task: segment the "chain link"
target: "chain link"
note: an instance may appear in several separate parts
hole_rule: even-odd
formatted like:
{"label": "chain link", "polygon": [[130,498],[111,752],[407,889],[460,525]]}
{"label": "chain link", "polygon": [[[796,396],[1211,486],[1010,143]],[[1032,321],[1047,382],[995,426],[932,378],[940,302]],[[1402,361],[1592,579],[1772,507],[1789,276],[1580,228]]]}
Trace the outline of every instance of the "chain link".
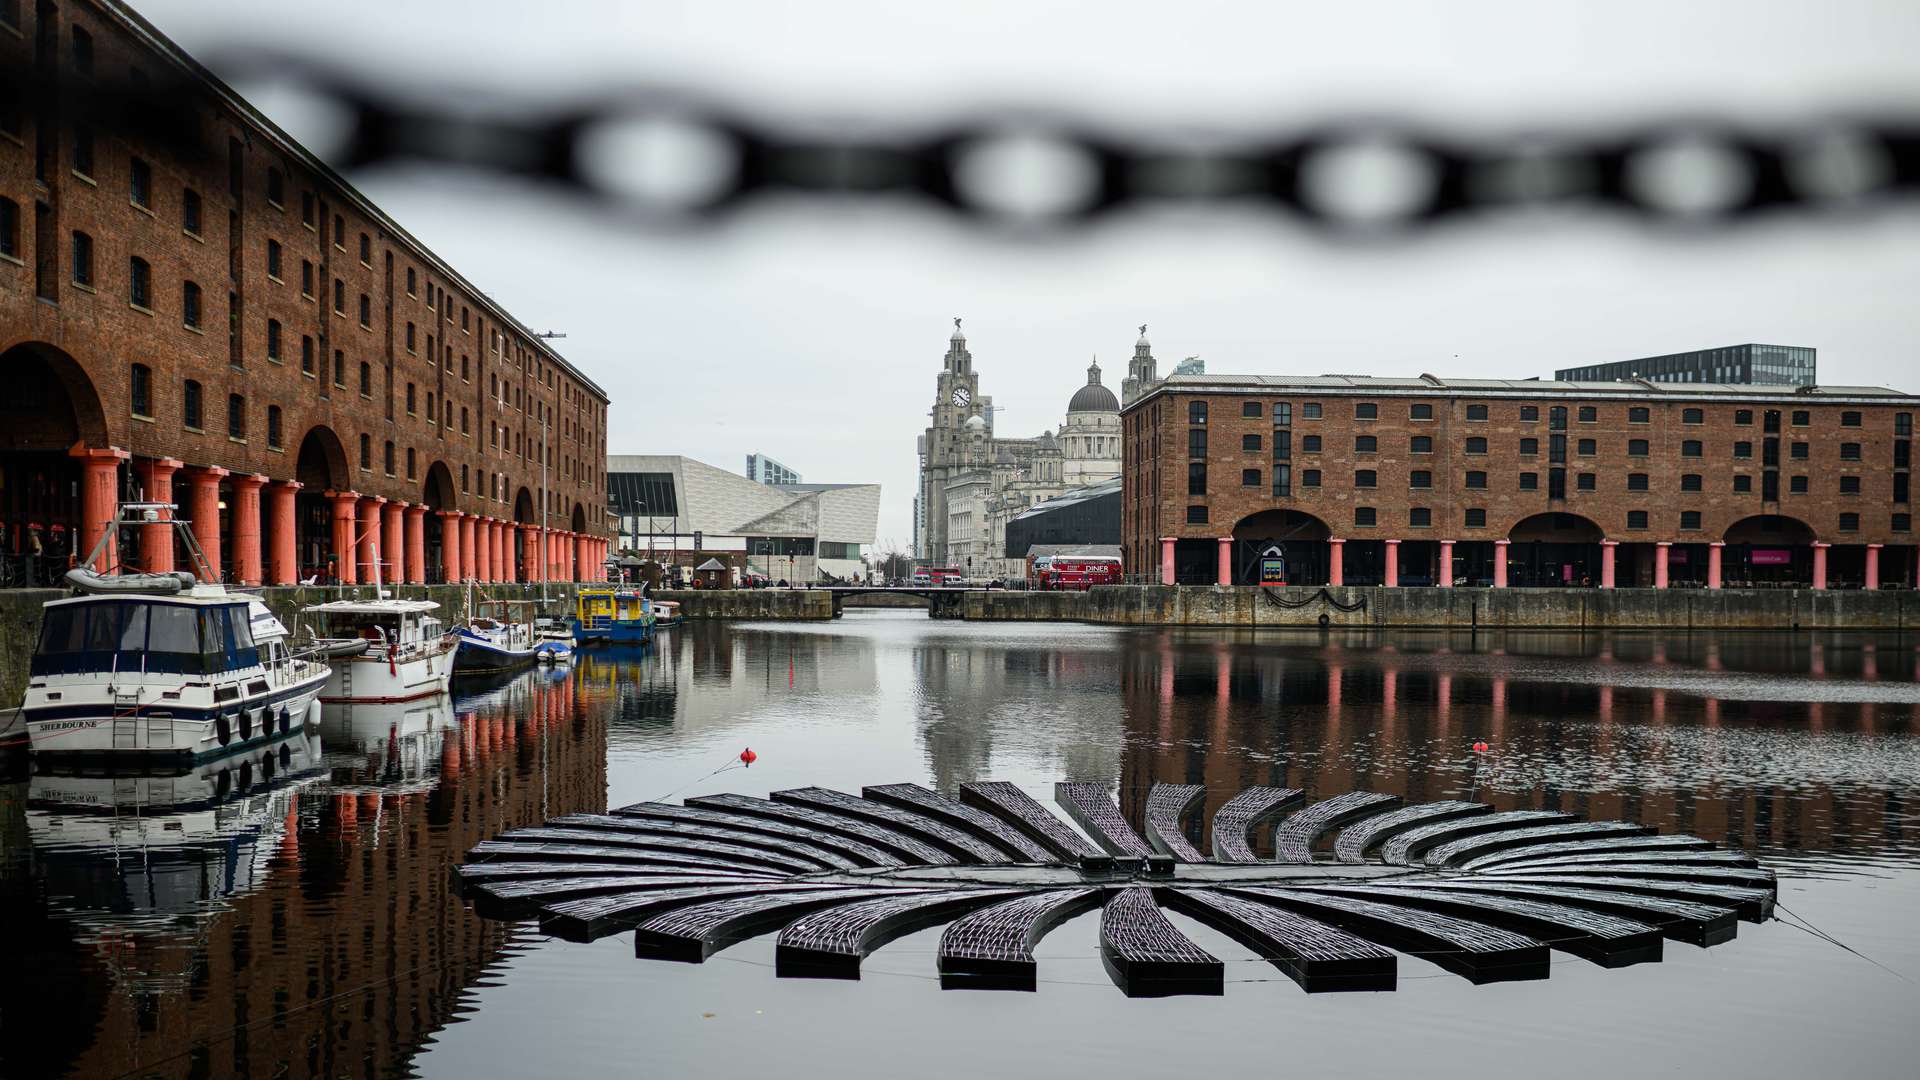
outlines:
{"label": "chain link", "polygon": [[[1760,128],[1717,117],[1671,117],[1620,129],[1543,131],[1469,138],[1393,121],[1331,121],[1309,130],[1254,132],[1199,143],[1146,132],[1114,133],[1087,120],[1016,110],[884,136],[854,124],[803,129],[672,89],[631,90],[540,108],[486,109],[464,104],[457,93],[403,94],[309,57],[249,53],[215,57],[210,65],[243,86],[267,81],[297,86],[311,107],[342,121],[338,143],[314,149],[331,164],[349,171],[396,161],[421,161],[538,180],[656,224],[711,224],[769,196],[797,193],[866,200],[905,197],[981,225],[1025,232],[1060,230],[1155,206],[1266,208],[1335,237],[1390,237],[1477,215],[1599,208],[1655,226],[1712,227],[1746,223],[1777,211],[1857,212],[1920,192],[1920,119],[1860,117]],[[99,123],[126,122],[147,137],[203,138],[193,104],[208,92],[200,81],[124,83],[88,79],[60,85],[64,109],[82,108]],[[17,71],[7,79],[9,93],[44,93],[49,87]]]}

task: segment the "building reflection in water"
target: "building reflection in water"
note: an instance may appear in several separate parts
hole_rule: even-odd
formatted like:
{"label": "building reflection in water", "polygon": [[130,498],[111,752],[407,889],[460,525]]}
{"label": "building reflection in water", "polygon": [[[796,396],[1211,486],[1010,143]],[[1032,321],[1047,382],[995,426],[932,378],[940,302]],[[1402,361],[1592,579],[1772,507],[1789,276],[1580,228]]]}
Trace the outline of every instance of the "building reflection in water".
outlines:
{"label": "building reflection in water", "polygon": [[1138,824],[1154,783],[1205,784],[1208,800],[1187,822],[1190,839],[1206,847],[1205,823],[1226,799],[1250,785],[1300,787],[1316,798],[1351,790],[1378,790],[1416,801],[1471,797],[1505,809],[1563,809],[1596,819],[1623,818],[1771,852],[1905,848],[1906,800],[1878,779],[1873,743],[1850,742],[1840,751],[1805,736],[1866,737],[1915,729],[1913,643],[1850,636],[1838,643],[1802,635],[1661,638],[1642,635],[1396,635],[1389,644],[1369,634],[1234,639],[1169,631],[1141,636],[1152,645],[1126,652],[1120,678],[1127,727],[1118,771],[1121,808]]}
{"label": "building reflection in water", "polygon": [[60,972],[52,995],[44,982],[0,988],[0,1075],[110,1076],[136,1070],[168,1075],[359,1075],[400,1071],[434,1031],[458,1018],[460,998],[511,945],[511,926],[470,916],[450,888],[448,870],[474,842],[555,814],[605,809],[606,689],[537,671],[497,685],[457,688],[455,697],[417,703],[328,707],[318,734],[293,738],[275,750],[274,772],[203,769],[176,779],[34,776],[26,781],[25,848],[16,846],[18,822],[5,825],[9,856],[0,890],[0,909],[9,915],[10,957]]}

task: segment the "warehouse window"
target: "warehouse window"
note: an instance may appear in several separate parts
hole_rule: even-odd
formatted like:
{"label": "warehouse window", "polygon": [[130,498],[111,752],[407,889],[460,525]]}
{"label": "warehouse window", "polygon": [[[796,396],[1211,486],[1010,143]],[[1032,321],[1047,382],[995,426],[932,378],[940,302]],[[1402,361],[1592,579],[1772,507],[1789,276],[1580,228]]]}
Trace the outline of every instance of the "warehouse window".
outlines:
{"label": "warehouse window", "polygon": [[1859,495],[1861,488],[1859,476],[1850,475],[1839,477],[1839,493],[1843,495]]}
{"label": "warehouse window", "polygon": [[1432,454],[1432,438],[1428,436],[1413,436],[1410,442],[1410,452],[1416,454]]}
{"label": "warehouse window", "polygon": [[1373,488],[1377,486],[1377,474],[1375,470],[1357,470],[1354,475],[1354,486],[1358,488]]}
{"label": "warehouse window", "polygon": [[1258,469],[1242,469],[1242,487],[1258,487],[1262,485],[1262,471]]}
{"label": "warehouse window", "polygon": [[1431,527],[1431,509],[1424,507],[1409,508],[1409,527]]}
{"label": "warehouse window", "polygon": [[1465,440],[1465,453],[1472,455],[1485,455],[1488,451],[1488,438],[1475,436]]}
{"label": "warehouse window", "polygon": [[1627,527],[1631,530],[1646,530],[1649,526],[1649,513],[1644,510],[1633,510],[1628,512],[1627,519]]}
{"label": "warehouse window", "polygon": [[1636,406],[1629,409],[1629,422],[1633,424],[1645,424],[1650,423],[1650,409],[1645,406]]}
{"label": "warehouse window", "polygon": [[73,231],[71,239],[71,273],[73,284],[91,289],[94,280],[93,261],[93,240],[89,234],[79,231]]}
{"label": "warehouse window", "polygon": [[1487,485],[1487,475],[1486,471],[1472,470],[1466,472],[1464,486],[1468,489],[1485,489]]}
{"label": "warehouse window", "polygon": [[1355,526],[1370,527],[1376,525],[1376,511],[1374,507],[1361,506],[1354,509],[1354,522]]}
{"label": "warehouse window", "polygon": [[195,282],[185,281],[182,288],[183,308],[183,322],[186,327],[198,329],[201,324],[201,289]]}
{"label": "warehouse window", "polygon": [[1582,423],[1593,423],[1597,422],[1597,407],[1593,406],[1583,406],[1578,408],[1578,421]]}
{"label": "warehouse window", "polygon": [[1576,476],[1576,489],[1582,491],[1593,491],[1597,489],[1597,475],[1592,473],[1581,473]]}
{"label": "warehouse window", "polygon": [[277,319],[269,319],[267,325],[267,356],[270,361],[277,363],[282,362],[282,325]]}
{"label": "warehouse window", "polygon": [[1376,403],[1367,402],[1355,403],[1354,410],[1354,417],[1358,420],[1373,420],[1378,418],[1378,407]]}
{"label": "warehouse window", "polygon": [[277,168],[271,167],[267,170],[266,179],[266,197],[269,203],[278,208],[284,207],[284,174]]}
{"label": "warehouse window", "polygon": [[151,209],[152,195],[152,181],[151,166],[143,159],[135,157],[130,160],[130,173],[129,196],[132,204],[143,209]]}
{"label": "warehouse window", "polygon": [[1486,421],[1488,417],[1488,406],[1484,404],[1469,404],[1466,409],[1466,420],[1471,421]]}
{"label": "warehouse window", "polygon": [[1410,488],[1415,489],[1428,489],[1432,487],[1432,475],[1430,471],[1424,470],[1414,470],[1409,474]]}
{"label": "warehouse window", "polygon": [[[1242,418],[1260,418],[1263,414],[1263,408],[1262,403],[1255,401],[1243,401],[1242,406]],[[463,324],[464,322],[464,309],[463,311]]]}
{"label": "warehouse window", "polygon": [[203,429],[203,397],[201,384],[194,380],[186,380],[183,385],[183,426],[189,429],[198,430]]}
{"label": "warehouse window", "polygon": [[1520,490],[1531,491],[1538,489],[1538,473],[1532,472],[1521,472],[1518,477],[1518,485]]}
{"label": "warehouse window", "polygon": [[1477,528],[1483,528],[1486,524],[1486,512],[1484,508],[1467,508],[1464,514],[1464,523],[1466,527]]}
{"label": "warehouse window", "polygon": [[1188,465],[1187,476],[1187,494],[1192,495],[1206,495],[1207,475],[1207,468],[1205,462],[1193,462]]}
{"label": "warehouse window", "polygon": [[1702,409],[1698,408],[1688,408],[1683,411],[1682,423],[1689,425],[1698,425],[1704,423],[1704,413]]}
{"label": "warehouse window", "polygon": [[228,436],[233,439],[244,439],[246,435],[246,413],[245,398],[238,394],[230,394],[228,399],[227,420]]}
{"label": "warehouse window", "polygon": [[1861,444],[1856,442],[1845,442],[1840,445],[1840,460],[1859,461],[1862,455]]}
{"label": "warehouse window", "polygon": [[1859,532],[1859,513],[1849,512],[1839,514],[1839,532]]}
{"label": "warehouse window", "polygon": [[1703,490],[1703,477],[1699,474],[1683,474],[1680,479],[1680,491],[1685,492],[1699,492]]}
{"label": "warehouse window", "polygon": [[1250,452],[1257,452],[1263,450],[1262,435],[1250,433],[1242,436],[1242,450]]}
{"label": "warehouse window", "polygon": [[1370,435],[1355,436],[1355,450],[1359,453],[1372,453],[1377,451],[1377,437]]}
{"label": "warehouse window", "polygon": [[1205,505],[1189,505],[1186,509],[1185,519],[1188,524],[1204,524],[1208,522],[1208,511]]}
{"label": "warehouse window", "polygon": [[267,410],[267,445],[273,449],[282,449],[284,445],[283,436],[283,414],[279,405],[270,405]]}
{"label": "warehouse window", "polygon": [[143,309],[150,309],[152,304],[151,285],[151,270],[147,261],[136,256],[129,259],[129,297],[131,305]]}
{"label": "warehouse window", "polygon": [[1415,403],[1410,406],[1410,420],[1431,420],[1433,416],[1433,406],[1429,403]]}
{"label": "warehouse window", "polygon": [[1701,513],[1696,510],[1683,510],[1680,514],[1680,529],[1684,531],[1698,531],[1701,527]]}
{"label": "warehouse window", "polygon": [[1529,438],[1522,438],[1519,442],[1519,453],[1524,456],[1537,456],[1539,452],[1539,444],[1537,438],[1527,437]]}
{"label": "warehouse window", "polygon": [[1699,458],[1703,456],[1703,443],[1699,440],[1687,440],[1682,443],[1681,453],[1683,457],[1694,458]]}
{"label": "warehouse window", "polygon": [[136,363],[130,366],[130,407],[133,415],[150,419],[153,415],[152,382],[152,371],[148,365]]}
{"label": "warehouse window", "polygon": [[1627,490],[1643,492],[1649,490],[1649,474],[1643,473],[1630,473],[1627,477]]}
{"label": "warehouse window", "polygon": [[1195,425],[1203,425],[1207,422],[1208,404],[1203,399],[1189,402],[1189,423]]}
{"label": "warehouse window", "polygon": [[1321,471],[1317,469],[1306,469],[1301,471],[1300,483],[1303,488],[1319,488],[1321,484]]}

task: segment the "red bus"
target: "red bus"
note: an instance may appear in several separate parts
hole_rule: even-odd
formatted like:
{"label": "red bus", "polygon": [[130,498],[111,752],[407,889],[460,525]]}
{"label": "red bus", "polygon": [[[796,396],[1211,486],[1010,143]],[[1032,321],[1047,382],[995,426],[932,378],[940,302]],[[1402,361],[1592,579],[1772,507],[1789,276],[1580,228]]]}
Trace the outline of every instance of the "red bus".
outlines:
{"label": "red bus", "polygon": [[956,567],[922,567],[915,568],[913,584],[919,586],[947,587],[962,585],[963,579],[960,569]]}
{"label": "red bus", "polygon": [[1113,556],[1095,556],[1053,555],[1033,558],[1031,578],[1035,589],[1082,591],[1097,585],[1119,584],[1121,580],[1121,558]]}

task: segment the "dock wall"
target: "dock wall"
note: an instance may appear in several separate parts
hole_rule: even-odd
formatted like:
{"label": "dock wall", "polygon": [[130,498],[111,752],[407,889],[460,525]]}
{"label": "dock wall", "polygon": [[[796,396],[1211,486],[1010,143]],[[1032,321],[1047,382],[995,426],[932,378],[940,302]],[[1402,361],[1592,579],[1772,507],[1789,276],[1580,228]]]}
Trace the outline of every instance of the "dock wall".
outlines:
{"label": "dock wall", "polygon": [[956,618],[977,621],[1075,621],[1119,625],[1159,626],[1635,630],[1903,630],[1920,623],[1920,594],[1912,590],[1857,591],[1809,590],[1596,589],[1304,587],[1126,586],[1097,588],[1084,592],[969,592],[954,608]]}

